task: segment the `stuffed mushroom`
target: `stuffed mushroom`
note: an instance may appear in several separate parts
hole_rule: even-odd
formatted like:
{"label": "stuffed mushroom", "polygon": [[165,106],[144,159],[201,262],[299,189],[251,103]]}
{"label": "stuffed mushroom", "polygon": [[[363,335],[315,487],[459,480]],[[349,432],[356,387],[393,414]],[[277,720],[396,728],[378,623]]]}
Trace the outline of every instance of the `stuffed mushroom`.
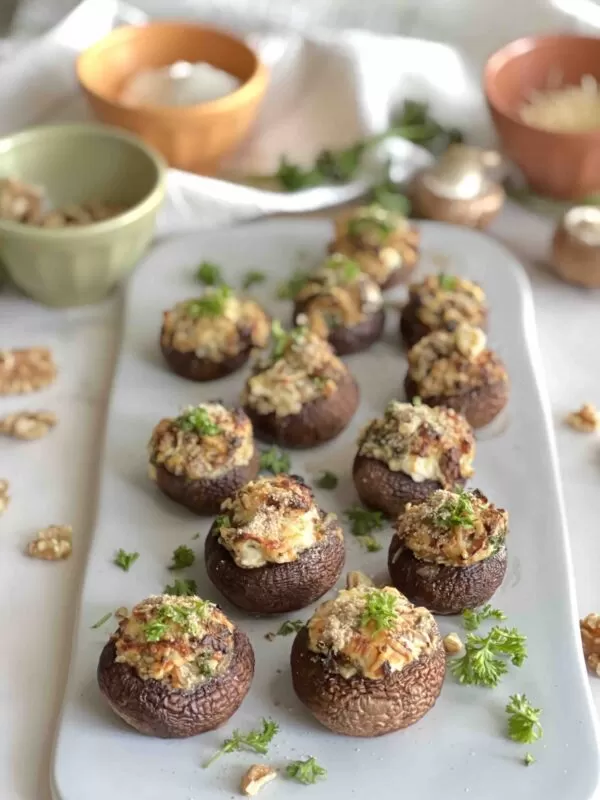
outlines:
{"label": "stuffed mushroom", "polygon": [[97,675],[100,690],[115,713],[141,733],[164,738],[180,738],[192,736],[214,729],[227,721],[240,706],[250,687],[254,672],[254,654],[248,638],[212,603],[193,596],[158,595],[149,597],[121,616],[118,628],[103,649],[99,661]]}
{"label": "stuffed mushroom", "polygon": [[360,270],[359,264],[336,252],[320,268],[310,275],[295,298],[294,325],[306,325],[311,331],[328,340],[337,354],[344,355],[365,350],[381,337],[385,321],[382,294],[376,282]]}
{"label": "stuffed mushroom", "polygon": [[353,466],[353,479],[360,498],[364,504],[392,516],[402,513],[406,502],[419,502],[436,490],[463,486],[473,473],[472,465],[475,452],[475,443],[471,427],[461,415],[450,409],[391,401],[382,417],[372,420],[362,431],[358,441],[358,449]]}
{"label": "stuffed mushroom", "polygon": [[482,329],[486,329],[488,312],[487,303],[484,291],[479,285],[469,280],[448,274],[441,273],[437,275],[429,275],[421,281],[409,285],[409,298],[401,313],[400,332],[405,345],[410,348],[424,336],[436,330],[451,328],[462,321]]}
{"label": "stuffed mushroom", "polygon": [[265,312],[254,300],[238,297],[225,285],[212,288],[207,288],[202,296],[179,303],[172,309],[164,313],[160,339],[161,350],[170,368],[180,376],[195,381],[208,381],[224,377],[240,368],[246,363],[253,348],[261,348],[268,342],[270,322]]}
{"label": "stuffed mushroom", "polygon": [[337,597],[322,604],[294,640],[291,655],[292,680],[296,694],[318,721],[334,732],[350,736],[371,737],[383,735],[413,725],[431,709],[440,693],[445,675],[445,654],[439,630],[433,617],[427,609],[413,606],[402,594],[392,587],[378,588],[363,585],[340,591]]}
{"label": "stuffed mushroom", "polygon": [[229,410],[217,401],[187,408],[179,417],[162,419],[154,429],[149,444],[149,476],[164,494],[198,514],[213,514],[218,512],[222,501],[258,475],[260,457],[254,442],[252,424],[242,409]]}
{"label": "stuffed mushroom", "polygon": [[408,352],[408,370],[405,380],[405,389],[408,399],[418,396],[424,403],[433,406],[446,406],[463,414],[473,428],[479,428],[491,422],[507,405],[509,393],[509,380],[505,366],[497,354],[486,346],[487,342],[485,332],[463,322],[450,331],[439,330],[425,336]]}
{"label": "stuffed mushroom", "polygon": [[287,447],[309,448],[333,439],[346,428],[357,409],[359,401],[359,390],[356,381],[345,365],[334,353],[328,342],[306,328],[298,328],[285,333],[278,324],[273,324],[274,341],[271,353],[265,358],[258,361],[246,384],[242,398],[244,409],[252,421],[256,434]]}
{"label": "stuffed mushroom", "polygon": [[213,525],[205,542],[205,559],[208,576],[217,589],[232,603],[245,611],[263,614],[276,614],[301,609],[318,599],[335,584],[343,567],[345,556],[343,533],[335,515],[325,513],[316,505],[311,489],[300,480],[290,475],[281,474],[273,477],[265,477],[249,483],[222,504],[222,512]]}
{"label": "stuffed mushroom", "polygon": [[389,289],[406,280],[413,270],[418,259],[420,236],[418,229],[411,225],[403,215],[374,204],[342,213],[335,221],[335,237],[329,248],[329,253],[339,253],[356,261],[362,270],[369,276],[383,289]]}
{"label": "stuffed mushroom", "polygon": [[456,614],[479,606],[489,601],[504,579],[506,568],[506,538],[508,526],[508,514],[487,501],[486,497],[477,490],[470,492],[452,492],[438,490],[421,503],[408,505],[396,522],[396,531],[389,548],[388,563],[392,583],[414,603],[421,605],[438,614]]}

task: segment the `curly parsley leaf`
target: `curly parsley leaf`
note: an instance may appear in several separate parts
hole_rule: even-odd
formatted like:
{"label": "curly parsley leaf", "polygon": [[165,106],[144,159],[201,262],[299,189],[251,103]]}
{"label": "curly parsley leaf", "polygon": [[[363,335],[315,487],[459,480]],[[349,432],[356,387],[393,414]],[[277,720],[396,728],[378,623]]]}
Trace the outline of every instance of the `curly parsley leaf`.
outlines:
{"label": "curly parsley leaf", "polygon": [[275,475],[289,472],[291,463],[289,455],[275,446],[273,446],[266,450],[262,450],[260,454],[260,469],[271,473]]}
{"label": "curly parsley leaf", "polygon": [[209,291],[201,297],[188,301],[186,305],[186,312],[190,318],[197,318],[207,316],[218,316],[222,315],[225,309],[226,301],[232,297],[232,291],[227,285],[221,285]]}
{"label": "curly parsley leaf", "polygon": [[172,557],[172,563],[168,566],[169,570],[180,570],[191,566],[195,560],[195,555],[192,549],[185,545],[181,545],[174,550]]}
{"label": "curly parsley leaf", "polygon": [[525,765],[525,766],[529,766],[534,763],[535,763],[535,759],[531,753],[527,752],[524,757],[523,761]]}
{"label": "curly parsley leaf", "polygon": [[121,548],[116,553],[113,563],[124,571],[128,571],[133,564],[139,557],[139,552],[127,552]]}
{"label": "curly parsley leaf", "polygon": [[243,733],[238,730],[234,730],[232,736],[224,742],[220,749],[203,765],[205,769],[210,766],[213,762],[223,755],[228,753],[235,752],[246,749],[263,755],[268,752],[268,747],[272,740],[279,730],[278,724],[271,720],[263,718],[261,722],[263,726],[259,729],[254,729],[247,733]]}
{"label": "curly parsley leaf", "polygon": [[320,474],[315,483],[317,487],[322,489],[329,490],[333,490],[338,486],[339,480],[336,474],[328,470],[322,470]]}
{"label": "curly parsley leaf", "polygon": [[266,281],[266,275],[264,272],[256,270],[249,270],[244,277],[242,284],[243,289],[247,290],[251,288],[252,286],[261,284]]}
{"label": "curly parsley leaf", "polygon": [[397,599],[396,595],[386,591],[377,589],[371,589],[367,595],[366,602],[366,606],[360,620],[360,625],[365,626],[372,622],[374,625],[375,631],[388,630],[393,627],[398,617],[397,607],[396,603]]}
{"label": "curly parsley leaf", "polygon": [[472,528],[475,523],[475,512],[470,493],[461,489],[455,492],[454,496],[443,503],[435,512],[434,521],[438,526],[445,528],[463,527],[464,528]]}
{"label": "curly parsley leaf", "polygon": [[478,609],[465,609],[462,614],[463,618],[463,624],[466,630],[473,631],[477,629],[482,622],[488,619],[493,619],[503,621],[506,619],[506,615],[502,611],[492,608],[491,604],[487,604]]}
{"label": "curly parsley leaf", "polygon": [[195,432],[201,435],[217,435],[223,431],[210,417],[209,412],[204,408],[199,406],[190,408],[184,412],[175,420],[175,424],[182,430],[186,432]]}
{"label": "curly parsley leaf", "polygon": [[456,288],[458,280],[456,276],[450,275],[446,273],[441,272],[438,276],[438,282],[441,289],[445,291],[452,291]]}
{"label": "curly parsley leaf", "polygon": [[179,596],[192,596],[197,595],[197,584],[195,580],[182,578],[175,578],[173,584],[166,585],[163,591],[164,594]]}
{"label": "curly parsley leaf", "polygon": [[526,646],[526,637],[515,629],[495,626],[491,630],[488,635],[483,637],[469,632],[465,645],[465,654],[461,657],[450,662],[450,669],[453,675],[463,684],[484,686],[490,688],[497,686],[501,678],[507,671],[507,661],[520,668],[527,657]]}
{"label": "curly parsley leaf", "polygon": [[511,739],[517,742],[524,743],[533,743],[542,737],[543,733],[543,729],[540,721],[541,709],[533,707],[524,694],[514,694],[509,697],[509,701],[505,710],[509,716],[508,721],[508,734]]}
{"label": "curly parsley leaf", "polygon": [[298,760],[290,762],[286,768],[286,776],[306,785],[315,783],[319,779],[325,779],[327,776],[327,770],[320,766],[314,757],[310,757],[304,760]]}
{"label": "curly parsley leaf", "polygon": [[305,626],[305,622],[302,620],[288,620],[283,622],[277,631],[268,633],[264,636],[267,640],[272,641],[278,636],[287,636],[298,632]]}
{"label": "curly parsley leaf", "polygon": [[355,504],[344,512],[345,517],[351,522],[351,533],[355,536],[364,536],[370,534],[372,531],[381,529],[384,525],[384,516],[382,512],[376,511],[370,511]]}
{"label": "curly parsley leaf", "polygon": [[310,274],[310,271],[306,269],[296,269],[288,280],[278,286],[277,295],[278,299],[289,300],[293,300],[304,286],[308,279]]}
{"label": "curly parsley leaf", "polygon": [[221,268],[215,263],[208,261],[204,261],[197,267],[196,277],[198,281],[207,286],[215,286],[223,283]]}

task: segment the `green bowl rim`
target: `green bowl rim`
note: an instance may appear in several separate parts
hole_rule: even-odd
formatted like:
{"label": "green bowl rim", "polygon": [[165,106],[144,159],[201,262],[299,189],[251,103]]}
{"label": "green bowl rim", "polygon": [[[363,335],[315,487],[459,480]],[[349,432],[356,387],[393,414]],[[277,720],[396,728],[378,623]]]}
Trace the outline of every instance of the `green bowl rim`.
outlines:
{"label": "green bowl rim", "polygon": [[42,135],[59,136],[72,133],[76,135],[86,133],[127,142],[145,154],[156,169],[156,180],[150,192],[138,203],[125,211],[106,220],[90,223],[85,225],[60,228],[48,228],[0,219],[0,232],[10,233],[30,238],[70,240],[105,232],[121,227],[140,218],[162,201],[165,192],[167,168],[166,161],[155,149],[148,145],[140,138],[115,126],[98,123],[66,123],[31,127],[0,138],[0,153],[6,152],[17,145]]}

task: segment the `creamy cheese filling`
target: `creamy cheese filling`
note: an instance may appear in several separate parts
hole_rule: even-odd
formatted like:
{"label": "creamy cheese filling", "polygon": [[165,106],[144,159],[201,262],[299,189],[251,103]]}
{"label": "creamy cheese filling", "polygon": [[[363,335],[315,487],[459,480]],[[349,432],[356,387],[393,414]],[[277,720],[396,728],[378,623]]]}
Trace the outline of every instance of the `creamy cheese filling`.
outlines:
{"label": "creamy cheese filling", "polygon": [[476,492],[451,492],[442,490],[434,492],[422,503],[414,505],[408,504],[403,515],[398,518],[396,525],[396,534],[403,546],[411,550],[415,557],[427,562],[450,566],[463,567],[470,566],[488,558],[504,546],[508,527],[508,514],[487,501],[484,496]]}
{"label": "creamy cheese filling", "polygon": [[440,646],[441,639],[435,620],[427,609],[413,606],[405,596],[392,587],[378,588],[366,586],[359,586],[338,592],[337,597],[322,604],[308,622],[308,645],[310,650],[321,655],[333,657],[333,662],[338,672],[346,679],[358,674],[365,678],[377,680],[385,677],[387,671],[398,672],[424,655],[430,653]]}
{"label": "creamy cheese filling", "polygon": [[422,282],[413,284],[409,287],[410,299],[417,303],[416,316],[432,330],[445,327],[451,323],[466,322],[479,327],[484,324],[487,312],[487,305],[484,291],[479,285],[466,279],[451,275],[440,274],[427,276]]}
{"label": "creamy cheese filling", "polygon": [[[229,410],[219,403],[205,403],[185,410],[180,417],[161,420],[153,431],[148,447],[150,466],[149,472],[151,479],[156,479],[156,466],[162,466],[174,475],[195,479],[216,479],[233,469],[248,465],[254,455],[255,447],[251,422],[241,409]],[[193,426],[195,415],[207,424]]]}
{"label": "creamy cheese filling", "polygon": [[463,417],[450,409],[392,401],[388,405],[383,417],[372,420],[363,430],[358,441],[358,453],[384,462],[391,471],[404,473],[418,483],[428,480],[435,480],[446,488],[452,488],[459,478],[469,478],[473,473],[472,465],[475,453],[475,442],[471,428]]}
{"label": "creamy cheese filling", "polygon": [[338,389],[338,384],[347,374],[347,369],[343,362],[337,358],[329,344],[315,333],[304,329],[298,329],[289,339],[283,350],[264,365],[258,365],[256,371],[247,381],[242,398],[243,403],[255,409],[261,414],[275,413],[279,417],[300,413],[303,406],[321,397],[331,397]]}
{"label": "creamy cheese filling", "polygon": [[324,526],[310,488],[286,474],[258,479],[247,484],[232,497],[222,503],[222,514],[218,519],[220,543],[228,549],[238,567],[250,569],[264,566],[269,563],[287,563],[297,560],[302,553],[317,544],[324,537]]}
{"label": "creamy cheese filling", "polygon": [[[217,362],[233,357],[249,347],[261,348],[265,346],[269,338],[270,324],[267,316],[260,306],[251,299],[241,299],[231,294],[224,299],[218,312],[205,313],[197,310],[202,307],[194,300],[178,303],[172,310],[165,312],[161,337],[162,344],[184,353],[193,353],[199,358],[204,358]],[[216,293],[216,289],[207,291],[199,301]]]}
{"label": "creamy cheese filling", "polygon": [[115,662],[130,665],[143,680],[156,680],[168,684],[175,689],[190,689],[225,671],[230,663],[234,641],[234,626],[215,605],[198,597],[160,595],[152,596],[135,606],[130,613],[121,616],[118,630],[112,638],[116,652]]}

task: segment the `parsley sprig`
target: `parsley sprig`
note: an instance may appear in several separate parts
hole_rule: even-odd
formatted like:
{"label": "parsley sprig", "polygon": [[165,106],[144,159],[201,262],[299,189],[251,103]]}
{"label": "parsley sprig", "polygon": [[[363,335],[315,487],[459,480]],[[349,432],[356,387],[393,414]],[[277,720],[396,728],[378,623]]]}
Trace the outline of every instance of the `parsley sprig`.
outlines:
{"label": "parsley sprig", "polygon": [[183,412],[175,421],[177,426],[182,430],[186,432],[195,432],[201,435],[217,435],[223,431],[211,418],[206,408],[200,406],[190,408]]}
{"label": "parsley sprig", "polygon": [[288,473],[290,469],[290,456],[275,445],[265,450],[262,450],[260,454],[260,469],[271,473],[275,475],[283,473]]}
{"label": "parsley sprig", "polygon": [[281,624],[276,632],[270,632],[265,635],[266,640],[273,641],[278,636],[287,636],[298,632],[304,627],[305,623],[303,620],[287,620]]}
{"label": "parsley sprig", "polygon": [[527,656],[526,647],[526,637],[515,628],[509,629],[504,627],[494,626],[487,636],[478,636],[472,633],[468,634],[465,646],[465,654],[461,657],[450,662],[451,673],[463,684],[483,686],[489,688],[497,686],[501,678],[508,671],[507,662],[511,662],[514,666],[522,666]]}
{"label": "parsley sprig", "polygon": [[502,611],[492,608],[491,604],[487,604],[478,609],[465,609],[462,614],[463,618],[463,624],[466,630],[473,631],[477,629],[482,622],[489,619],[493,619],[503,621],[506,619],[506,615]]}
{"label": "parsley sprig", "polygon": [[139,552],[127,552],[121,548],[116,553],[113,563],[124,571],[128,571],[133,564],[139,557]]}
{"label": "parsley sprig", "polygon": [[306,785],[315,783],[319,779],[325,779],[327,776],[327,770],[320,766],[314,757],[310,757],[304,760],[298,760],[290,762],[286,768],[286,776]]}
{"label": "parsley sprig", "polygon": [[315,482],[317,487],[323,489],[327,490],[331,490],[335,489],[338,485],[339,481],[338,476],[334,473],[328,470],[322,470],[319,476]]}
{"label": "parsley sprig", "polygon": [[345,511],[344,516],[351,522],[351,532],[367,550],[369,552],[375,552],[381,549],[381,545],[377,541],[372,535],[372,531],[382,529],[385,521],[383,513],[378,511],[370,511],[357,505],[355,505]]}
{"label": "parsley sprig", "polygon": [[261,284],[266,281],[266,275],[264,272],[257,270],[249,270],[244,277],[242,284],[243,289],[247,290],[253,286]]}
{"label": "parsley sprig", "polygon": [[373,623],[376,632],[383,630],[388,630],[392,628],[397,619],[398,615],[396,604],[397,597],[390,592],[386,592],[378,589],[371,589],[367,595],[366,601],[366,605],[360,620],[361,627]]}
{"label": "parsley sprig", "polygon": [[246,749],[263,755],[268,752],[268,747],[272,740],[279,730],[278,724],[272,720],[263,718],[261,728],[252,730],[246,734],[236,729],[230,738],[225,740],[221,747],[203,766],[206,768],[223,755],[228,753],[237,752]]}
{"label": "parsley sprig", "polygon": [[289,300],[293,300],[304,286],[310,275],[310,271],[306,269],[296,269],[287,281],[278,285],[277,294],[278,299]]}
{"label": "parsley sprig", "polygon": [[168,569],[174,571],[179,570],[192,566],[195,560],[195,555],[192,549],[185,545],[181,545],[174,550],[172,557],[172,562]]}
{"label": "parsley sprig", "polygon": [[540,721],[541,709],[533,707],[524,694],[514,694],[509,697],[509,701],[505,710],[509,716],[508,721],[508,734],[511,739],[520,743],[533,743],[542,737],[543,733],[543,729]]}
{"label": "parsley sprig", "polygon": [[195,580],[182,578],[175,578],[173,584],[166,585],[163,591],[164,594],[179,596],[192,596],[197,595],[197,584]]}
{"label": "parsley sprig", "polygon": [[207,286],[215,286],[223,283],[221,268],[215,263],[208,261],[202,261],[198,268],[197,267],[196,277],[198,281]]}
{"label": "parsley sprig", "polygon": [[223,314],[227,300],[232,297],[232,291],[227,285],[221,285],[209,291],[201,297],[188,301],[186,305],[186,311],[189,317],[196,318],[207,316],[218,316]]}
{"label": "parsley sprig", "polygon": [[460,489],[455,492],[454,496],[443,503],[436,511],[434,516],[434,520],[437,525],[444,528],[452,528],[456,527],[471,528],[475,525],[475,512],[470,493],[464,490]]}

